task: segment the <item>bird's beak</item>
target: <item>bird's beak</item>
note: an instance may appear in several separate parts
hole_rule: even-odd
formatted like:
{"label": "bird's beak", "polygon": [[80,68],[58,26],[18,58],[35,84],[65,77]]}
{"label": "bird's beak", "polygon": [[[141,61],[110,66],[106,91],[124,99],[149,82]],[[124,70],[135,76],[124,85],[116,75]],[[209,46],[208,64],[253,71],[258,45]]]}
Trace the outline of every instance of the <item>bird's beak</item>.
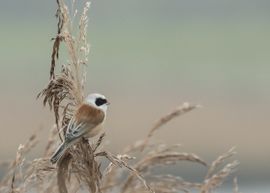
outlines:
{"label": "bird's beak", "polygon": [[110,102],[105,103],[108,105],[110,105]]}

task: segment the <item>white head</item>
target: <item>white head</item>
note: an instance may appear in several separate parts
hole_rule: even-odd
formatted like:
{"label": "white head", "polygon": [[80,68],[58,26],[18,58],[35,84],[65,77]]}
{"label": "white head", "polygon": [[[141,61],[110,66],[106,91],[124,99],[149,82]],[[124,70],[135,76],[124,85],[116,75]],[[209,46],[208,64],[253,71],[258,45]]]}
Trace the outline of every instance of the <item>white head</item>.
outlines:
{"label": "white head", "polygon": [[94,94],[89,94],[86,98],[86,100],[87,104],[88,104],[105,112],[106,113],[108,105],[109,105],[109,103],[105,97],[104,95],[96,93],[92,93]]}

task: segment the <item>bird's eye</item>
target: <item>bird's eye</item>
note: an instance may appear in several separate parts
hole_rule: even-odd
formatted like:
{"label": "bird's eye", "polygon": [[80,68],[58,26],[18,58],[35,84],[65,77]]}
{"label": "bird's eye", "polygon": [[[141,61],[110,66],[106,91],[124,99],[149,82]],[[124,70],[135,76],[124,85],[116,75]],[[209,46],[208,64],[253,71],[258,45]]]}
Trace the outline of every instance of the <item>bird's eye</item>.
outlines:
{"label": "bird's eye", "polygon": [[107,100],[102,98],[97,98],[95,102],[96,105],[99,106],[100,106],[107,103]]}

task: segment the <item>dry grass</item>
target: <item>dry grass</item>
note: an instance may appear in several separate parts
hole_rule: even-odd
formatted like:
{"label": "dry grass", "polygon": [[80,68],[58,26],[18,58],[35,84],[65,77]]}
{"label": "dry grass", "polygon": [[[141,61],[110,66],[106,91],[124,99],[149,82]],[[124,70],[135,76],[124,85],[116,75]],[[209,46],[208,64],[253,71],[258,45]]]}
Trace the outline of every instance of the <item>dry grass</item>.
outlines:
{"label": "dry grass", "polygon": [[[120,192],[124,193],[147,192],[161,192],[166,193],[189,192],[192,190],[203,193],[209,193],[222,184],[227,177],[234,172],[238,164],[237,160],[225,164],[228,158],[232,157],[235,153],[233,149],[217,158],[209,166],[204,160],[194,153],[184,153],[179,150],[179,145],[168,146],[165,144],[150,144],[149,141],[157,130],[173,119],[198,107],[198,105],[192,105],[185,103],[168,114],[160,118],[150,130],[146,138],[138,141],[125,148],[121,154],[115,155],[101,148],[101,145],[105,137],[103,133],[96,142],[89,143],[88,141],[83,139],[69,149],[56,166],[52,165],[49,161],[49,157],[53,152],[64,134],[75,108],[82,103],[84,96],[85,72],[84,68],[87,61],[87,57],[90,47],[87,41],[87,25],[88,21],[87,14],[90,4],[89,2],[85,2],[84,8],[79,16],[77,10],[69,9],[64,0],[57,0],[58,9],[56,15],[58,19],[57,32],[56,36],[53,40],[53,45],[51,57],[50,80],[46,88],[41,91],[38,96],[43,98],[43,104],[49,106],[54,113],[55,121],[55,126],[51,129],[49,138],[44,152],[43,157],[28,161],[26,159],[27,154],[34,148],[37,143],[37,135],[33,134],[25,144],[19,146],[15,160],[10,162],[6,175],[0,182],[0,193],[6,193],[41,192],[39,193],[53,192],[70,193],[82,190],[92,192]],[[168,174],[160,175],[154,175],[151,168],[158,168],[183,162],[181,161],[186,161],[201,165],[209,168],[202,182],[189,182],[179,177]],[[59,72],[56,72],[60,49],[61,45],[65,47],[69,57],[67,63],[61,66]],[[234,182],[234,193],[238,192],[237,179]],[[73,24],[74,18],[78,18],[78,25]],[[140,154],[138,159],[132,156],[136,153]],[[73,7],[76,7],[76,0],[73,0]],[[105,165],[105,169],[101,170],[101,164]],[[106,159],[110,162],[106,165],[104,159]]]}

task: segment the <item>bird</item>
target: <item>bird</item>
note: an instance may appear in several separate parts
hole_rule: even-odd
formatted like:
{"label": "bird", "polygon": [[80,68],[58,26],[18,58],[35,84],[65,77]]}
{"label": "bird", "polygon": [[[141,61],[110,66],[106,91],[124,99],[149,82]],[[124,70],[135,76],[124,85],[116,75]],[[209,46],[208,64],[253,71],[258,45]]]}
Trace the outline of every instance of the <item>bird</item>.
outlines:
{"label": "bird", "polygon": [[80,138],[90,138],[96,136],[102,129],[106,118],[106,114],[109,103],[110,104],[107,100],[104,95],[98,93],[88,94],[83,103],[78,107],[70,121],[67,128],[65,135],[64,140],[61,145],[57,148],[55,152],[52,156],[50,160],[53,165],[63,156],[67,149],[77,142]]}

